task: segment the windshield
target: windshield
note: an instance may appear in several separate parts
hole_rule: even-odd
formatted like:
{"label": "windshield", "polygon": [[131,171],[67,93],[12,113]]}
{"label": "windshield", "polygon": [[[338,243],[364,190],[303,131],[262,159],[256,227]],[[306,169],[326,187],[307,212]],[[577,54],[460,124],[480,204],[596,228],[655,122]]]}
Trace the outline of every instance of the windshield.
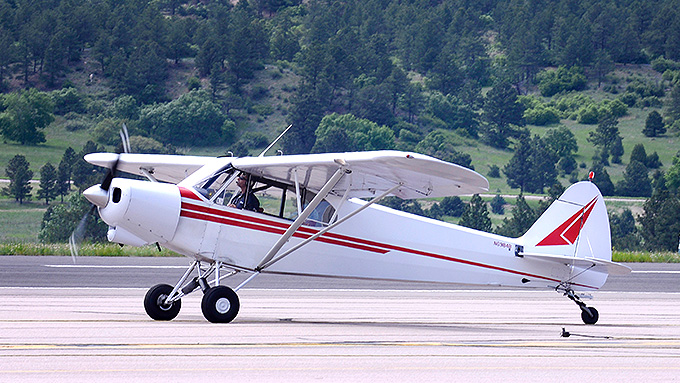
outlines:
{"label": "windshield", "polygon": [[199,183],[195,185],[195,189],[205,197],[212,200],[217,194],[221,193],[226,186],[235,178],[235,169],[229,165],[222,169],[221,169],[209,177],[200,181]]}

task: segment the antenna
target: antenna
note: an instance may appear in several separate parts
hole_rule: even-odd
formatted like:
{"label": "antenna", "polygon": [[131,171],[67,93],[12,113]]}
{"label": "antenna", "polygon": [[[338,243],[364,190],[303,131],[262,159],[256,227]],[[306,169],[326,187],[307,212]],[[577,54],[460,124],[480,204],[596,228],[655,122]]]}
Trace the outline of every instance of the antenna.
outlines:
{"label": "antenna", "polygon": [[287,132],[293,125],[291,124],[271,143],[264,149],[264,151],[259,154],[258,157],[264,157],[265,153],[271,149]]}

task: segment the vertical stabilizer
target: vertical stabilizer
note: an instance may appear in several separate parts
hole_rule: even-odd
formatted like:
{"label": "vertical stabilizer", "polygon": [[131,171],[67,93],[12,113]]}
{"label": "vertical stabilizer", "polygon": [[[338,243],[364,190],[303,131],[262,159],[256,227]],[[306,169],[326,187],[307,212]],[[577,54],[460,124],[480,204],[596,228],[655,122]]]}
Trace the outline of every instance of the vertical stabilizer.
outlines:
{"label": "vertical stabilizer", "polygon": [[594,258],[611,261],[611,238],[608,218],[604,200],[596,185],[586,180],[575,184],[570,187],[547,209],[522,238],[525,252],[583,258]]}

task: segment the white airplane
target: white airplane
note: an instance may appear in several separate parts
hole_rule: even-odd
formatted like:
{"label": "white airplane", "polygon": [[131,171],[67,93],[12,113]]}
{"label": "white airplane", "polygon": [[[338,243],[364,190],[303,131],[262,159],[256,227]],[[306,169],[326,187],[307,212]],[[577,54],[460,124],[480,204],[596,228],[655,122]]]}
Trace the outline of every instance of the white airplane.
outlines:
{"label": "white airplane", "polygon": [[[204,292],[201,309],[209,322],[231,322],[237,315],[240,303],[236,291],[261,273],[468,284],[552,289],[563,293],[580,307],[583,323],[594,324],[599,319],[597,309],[585,305],[576,291],[598,290],[610,274],[627,274],[631,269],[611,261],[610,230],[604,200],[596,186],[590,182],[580,182],[569,187],[521,238],[508,238],[394,210],[376,204],[389,194],[405,199],[445,197],[488,191],[488,180],[474,171],[424,155],[394,151],[346,153],[247,157],[205,157],[165,155],[96,153],[84,157],[89,163],[111,169],[102,184],[90,187],[83,193],[98,209],[101,217],[109,226],[108,241],[135,246],[156,244],[193,259],[189,268],[174,286],[163,284],[152,287],[146,294],[144,305],[149,316],[156,320],[171,320],[179,314],[182,297],[199,288]],[[220,282],[238,273],[250,273],[249,277],[233,289]],[[143,176],[154,182],[115,177],[116,170]],[[240,199],[252,193],[257,199]]]}

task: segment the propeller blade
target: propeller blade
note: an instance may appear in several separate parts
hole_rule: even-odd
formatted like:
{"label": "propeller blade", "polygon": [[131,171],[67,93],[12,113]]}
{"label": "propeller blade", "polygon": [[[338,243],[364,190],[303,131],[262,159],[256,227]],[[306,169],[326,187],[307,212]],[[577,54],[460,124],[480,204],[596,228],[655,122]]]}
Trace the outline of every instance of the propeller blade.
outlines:
{"label": "propeller blade", "polygon": [[111,183],[115,175],[119,160],[119,156],[109,170],[105,177],[100,186],[102,190],[108,191]]}
{"label": "propeller blade", "polygon": [[120,133],[120,135],[123,147],[123,152],[125,153],[129,153],[131,152],[130,139],[129,135],[128,130],[125,123],[123,123],[122,128],[119,133]]}
{"label": "propeller blade", "polygon": [[87,221],[94,212],[97,206],[93,205],[88,212],[84,214],[76,228],[73,232],[69,238],[69,246],[72,258],[74,265],[76,262],[76,258],[79,254],[78,251],[82,242],[84,238]]}

